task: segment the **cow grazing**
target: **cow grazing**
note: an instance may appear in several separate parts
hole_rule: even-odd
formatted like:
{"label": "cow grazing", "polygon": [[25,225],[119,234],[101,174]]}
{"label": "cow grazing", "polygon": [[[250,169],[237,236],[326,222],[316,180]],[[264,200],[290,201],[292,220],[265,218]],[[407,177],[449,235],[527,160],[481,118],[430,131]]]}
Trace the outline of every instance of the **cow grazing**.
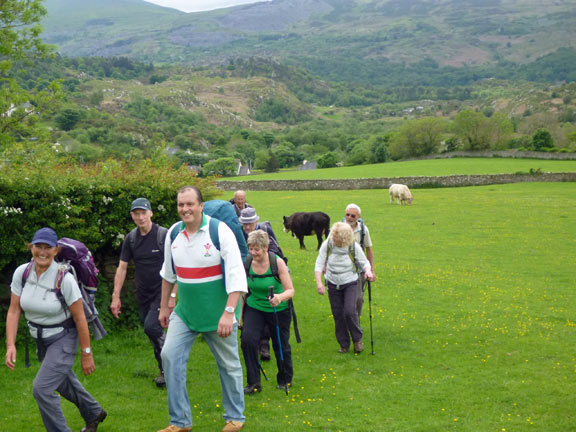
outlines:
{"label": "cow grazing", "polygon": [[292,231],[292,236],[299,238],[300,248],[305,249],[304,241],[304,236],[316,234],[318,241],[318,250],[322,243],[322,236],[328,237],[330,229],[330,217],[326,214],[322,212],[298,212],[288,216],[283,216],[284,232],[288,233],[288,232]]}
{"label": "cow grazing", "polygon": [[408,186],[401,184],[392,184],[389,189],[390,199],[390,203],[392,204],[395,202],[401,205],[405,203],[411,205],[413,201],[413,198]]}

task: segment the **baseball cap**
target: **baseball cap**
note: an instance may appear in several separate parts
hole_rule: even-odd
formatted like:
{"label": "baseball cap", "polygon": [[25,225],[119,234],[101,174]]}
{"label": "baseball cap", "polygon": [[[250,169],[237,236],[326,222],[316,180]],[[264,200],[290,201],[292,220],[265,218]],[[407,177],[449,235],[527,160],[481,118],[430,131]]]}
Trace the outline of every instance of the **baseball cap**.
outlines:
{"label": "baseball cap", "polygon": [[58,243],[58,237],[56,233],[52,228],[45,227],[36,231],[32,240],[31,244],[46,244],[52,247],[56,247]]}
{"label": "baseball cap", "polygon": [[132,203],[130,212],[131,211],[133,211],[137,209],[150,210],[152,210],[151,205],[148,199],[144,198],[136,198]]}

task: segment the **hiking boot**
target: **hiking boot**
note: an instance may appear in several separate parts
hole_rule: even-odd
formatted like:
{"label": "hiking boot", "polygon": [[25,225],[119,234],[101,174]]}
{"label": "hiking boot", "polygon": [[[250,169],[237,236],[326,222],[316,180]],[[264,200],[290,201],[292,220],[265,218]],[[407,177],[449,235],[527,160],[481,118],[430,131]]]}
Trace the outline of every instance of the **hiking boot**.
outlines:
{"label": "hiking boot", "polygon": [[270,352],[268,347],[261,347],[260,350],[259,355],[260,353],[260,360],[263,361],[268,361],[271,359]]}
{"label": "hiking boot", "polygon": [[166,385],[164,374],[162,374],[153,379],[157,387],[162,388],[164,388]]}
{"label": "hiking boot", "polygon": [[98,415],[92,422],[88,423],[87,422],[85,427],[81,429],[81,432],[96,432],[98,428],[99,423],[103,422],[107,416],[107,413],[103,408]]}
{"label": "hiking boot", "polygon": [[354,352],[357,353],[361,353],[364,349],[362,341],[357,341],[359,342],[354,342]]}
{"label": "hiking boot", "polygon": [[244,422],[236,421],[227,421],[223,429],[222,428],[222,432],[233,432],[240,431],[244,426]]}
{"label": "hiking boot", "polygon": [[279,389],[280,389],[284,390],[286,386],[287,387],[290,388],[292,387],[292,383],[282,384],[278,383],[280,384],[277,384],[276,388]]}
{"label": "hiking boot", "polygon": [[348,353],[349,349],[348,347],[339,347],[341,348],[337,351],[340,353]]}
{"label": "hiking boot", "polygon": [[244,389],[244,394],[251,394],[260,393],[262,390],[261,386],[258,382],[258,384],[254,384],[246,386]]}
{"label": "hiking boot", "polygon": [[158,431],[159,432],[188,432],[192,431],[192,427],[181,427],[174,425],[170,425],[166,428]]}

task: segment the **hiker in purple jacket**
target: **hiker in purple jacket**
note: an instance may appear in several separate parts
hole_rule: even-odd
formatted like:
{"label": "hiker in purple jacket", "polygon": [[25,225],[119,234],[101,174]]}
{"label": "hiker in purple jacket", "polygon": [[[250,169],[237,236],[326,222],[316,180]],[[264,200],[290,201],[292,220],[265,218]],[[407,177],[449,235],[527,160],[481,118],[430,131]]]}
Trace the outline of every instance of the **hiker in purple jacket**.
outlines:
{"label": "hiker in purple jacket", "polygon": [[74,276],[69,273],[65,273],[61,283],[59,296],[56,289],[56,280],[59,275],[59,266],[54,260],[59,250],[57,233],[50,228],[42,228],[36,232],[29,246],[34,263],[27,278],[24,273],[28,267],[28,263],[19,266],[14,273],[11,285],[11,298],[6,323],[6,339],[7,349],[5,363],[12,371],[15,367],[17,354],[16,341],[19,319],[23,310],[27,321],[30,333],[36,342],[38,358],[42,364],[34,380],[33,387],[33,394],[37,402],[44,425],[48,432],[70,432],[61,406],[60,395],[77,406],[86,423],[81,432],[95,432],[107,414],[100,404],[90,395],[72,370],[79,344],[81,348],[81,367],[84,374],[89,375],[96,370],[90,344],[90,335],[84,311],[82,295]]}

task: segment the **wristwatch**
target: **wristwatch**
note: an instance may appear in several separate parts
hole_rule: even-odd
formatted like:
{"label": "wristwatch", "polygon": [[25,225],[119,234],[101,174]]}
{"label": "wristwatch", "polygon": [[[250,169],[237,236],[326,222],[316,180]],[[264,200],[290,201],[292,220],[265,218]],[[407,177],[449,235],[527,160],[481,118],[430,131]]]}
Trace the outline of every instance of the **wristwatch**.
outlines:
{"label": "wristwatch", "polygon": [[173,291],[170,295],[171,298],[175,299],[176,297],[176,293],[174,292]]}
{"label": "wristwatch", "polygon": [[92,352],[90,347],[86,347],[88,348],[81,348],[81,352],[85,354],[90,355]]}
{"label": "wristwatch", "polygon": [[235,311],[235,310],[232,306],[228,306],[225,308],[225,312],[232,313],[236,312]]}

